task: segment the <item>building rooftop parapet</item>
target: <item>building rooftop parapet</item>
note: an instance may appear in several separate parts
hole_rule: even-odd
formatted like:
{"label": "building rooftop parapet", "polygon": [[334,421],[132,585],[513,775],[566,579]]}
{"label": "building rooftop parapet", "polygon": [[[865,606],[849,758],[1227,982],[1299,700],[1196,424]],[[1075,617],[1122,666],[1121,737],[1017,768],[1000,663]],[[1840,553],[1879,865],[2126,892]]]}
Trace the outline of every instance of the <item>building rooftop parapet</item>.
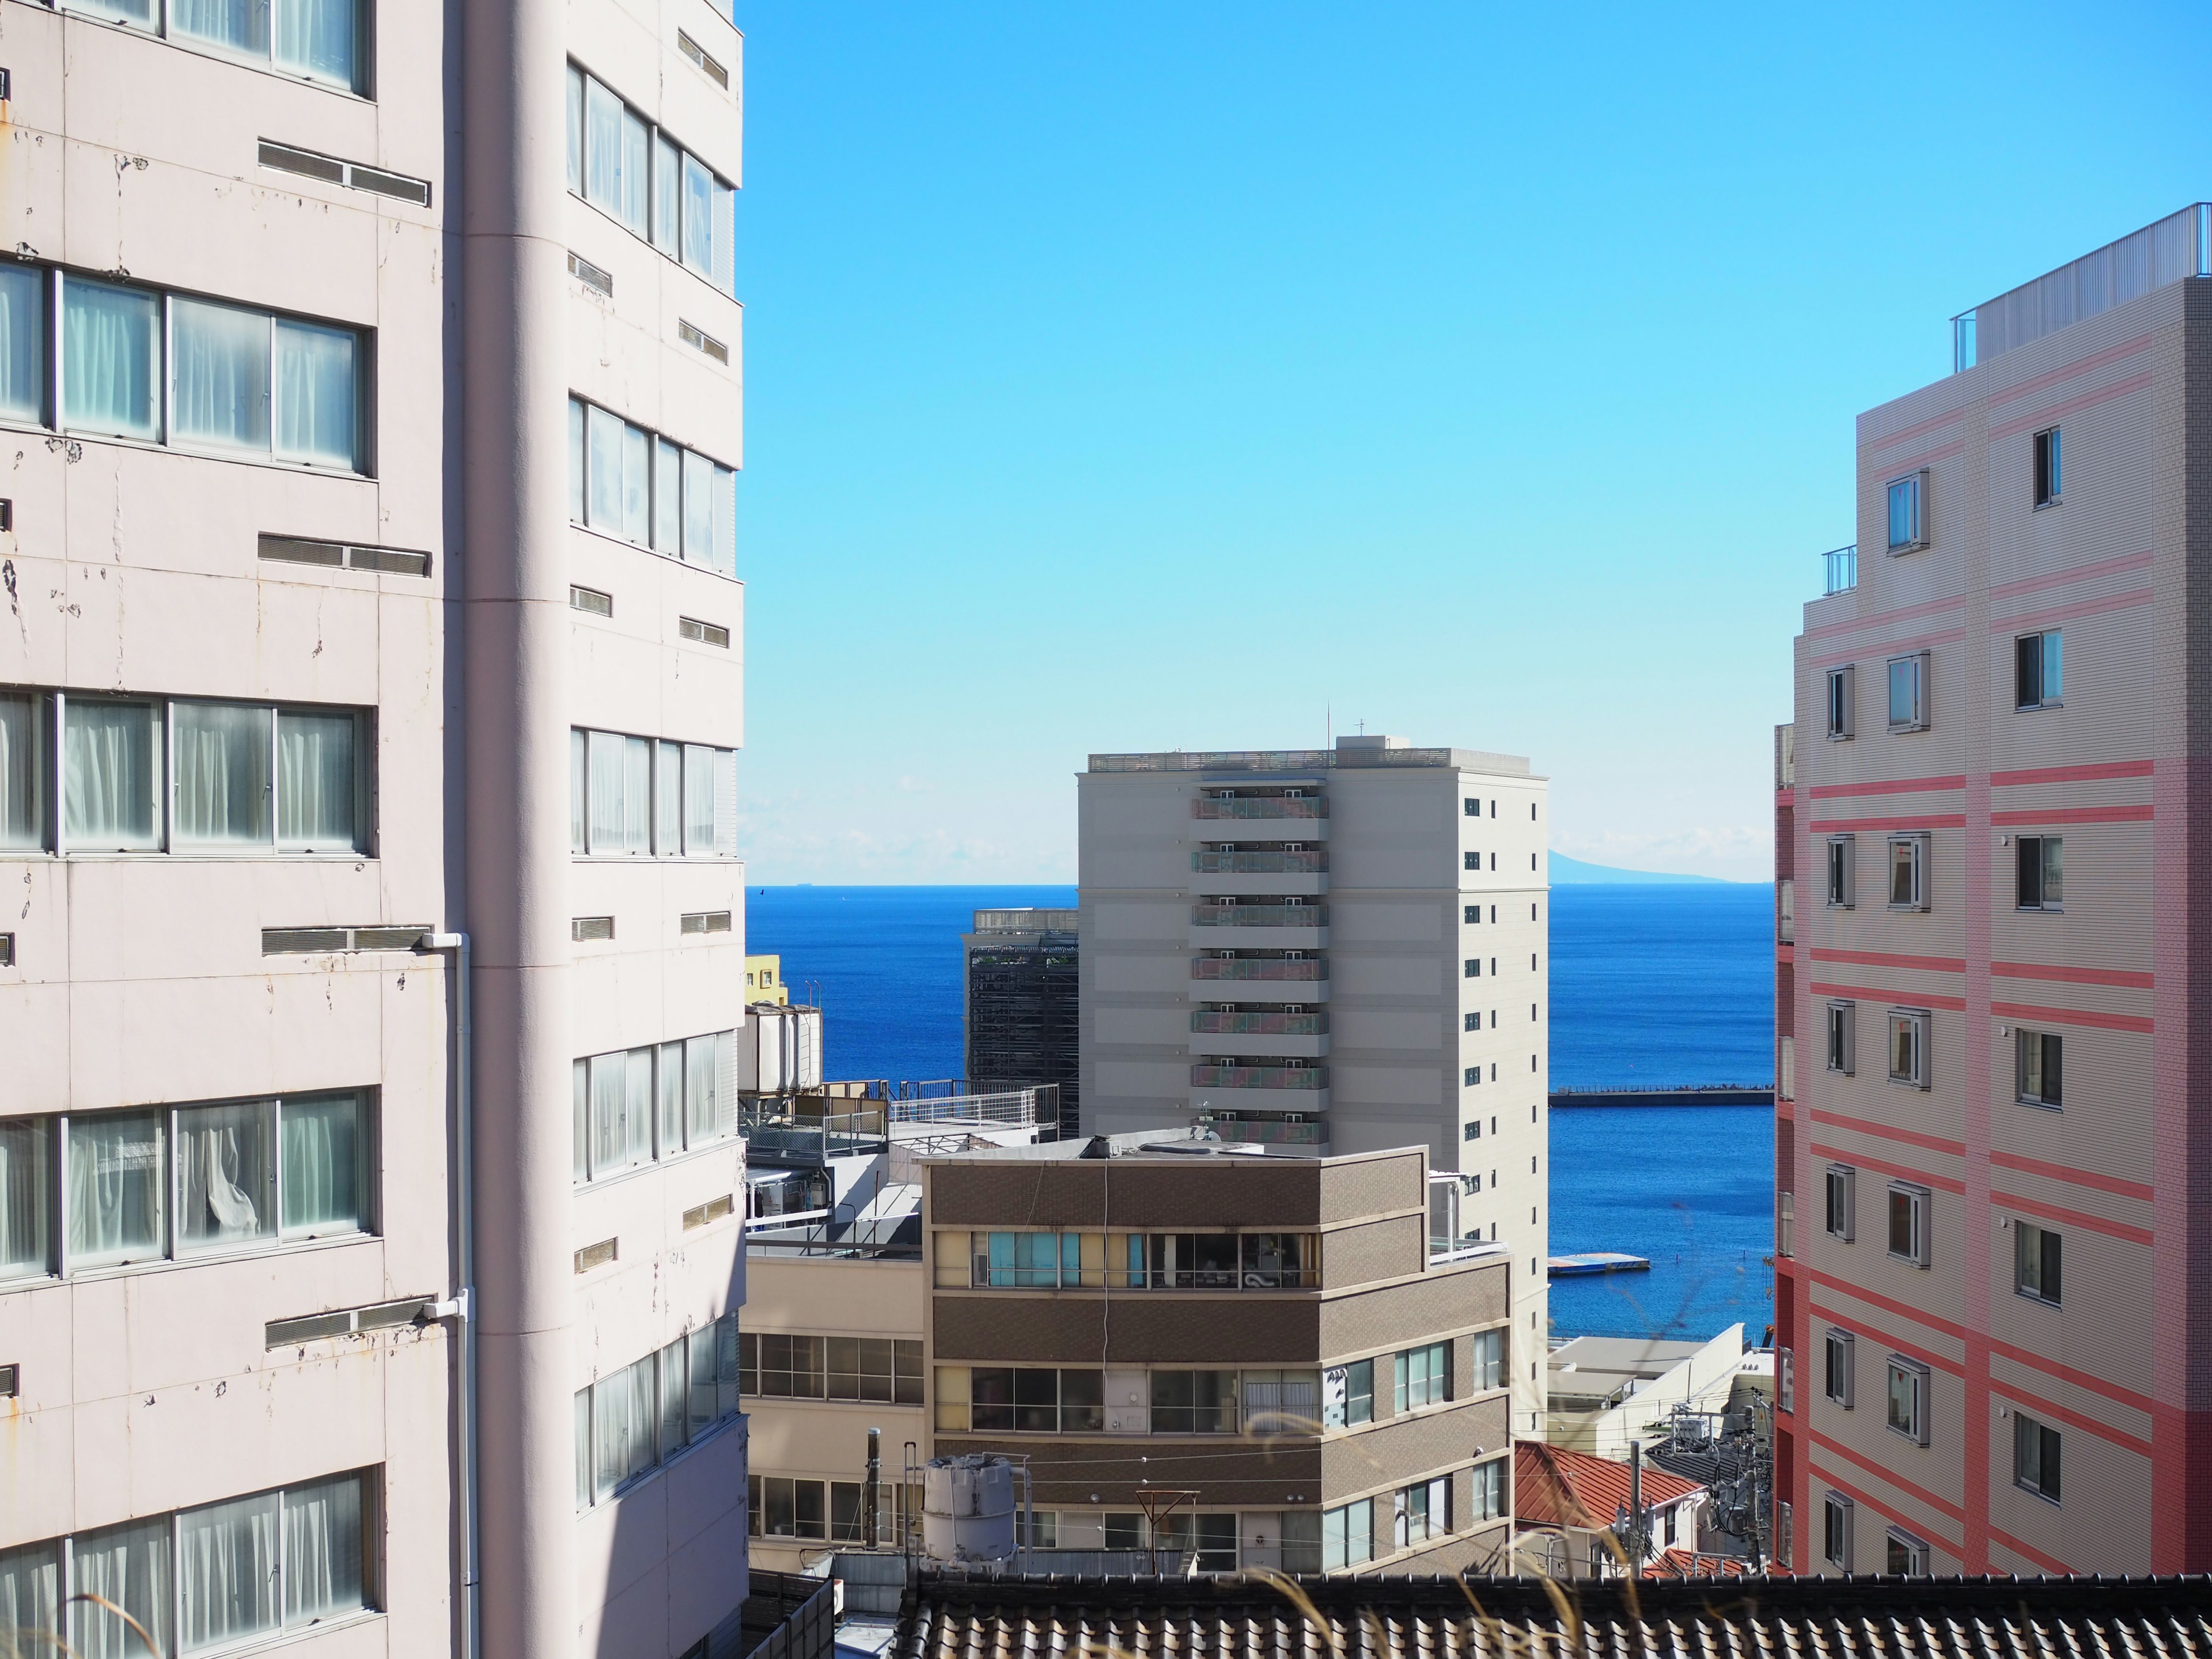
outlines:
{"label": "building rooftop parapet", "polygon": [[1522,777],[1532,775],[1526,757],[1454,748],[1413,748],[1395,738],[1345,738],[1334,749],[1261,751],[1182,751],[1090,755],[1087,769],[1092,774],[1181,772],[1235,774],[1312,773],[1334,769],[1433,768]]}
{"label": "building rooftop parapet", "polygon": [[2212,275],[2212,204],[2197,203],[1954,317],[1954,372],[1963,372],[2042,337],[2185,278]]}

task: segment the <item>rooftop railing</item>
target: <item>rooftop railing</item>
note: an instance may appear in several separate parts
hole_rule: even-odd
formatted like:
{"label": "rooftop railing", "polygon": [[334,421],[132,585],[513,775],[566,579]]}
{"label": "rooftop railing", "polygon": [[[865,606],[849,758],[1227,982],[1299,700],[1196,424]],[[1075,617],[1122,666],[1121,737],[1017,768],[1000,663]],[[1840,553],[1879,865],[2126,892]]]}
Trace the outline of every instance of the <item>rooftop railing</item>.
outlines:
{"label": "rooftop railing", "polygon": [[1215,1010],[1196,1010],[1192,1014],[1191,1029],[1194,1033],[1217,1035],[1317,1036],[1328,1033],[1328,1024],[1327,1012],[1224,1012]]}
{"label": "rooftop railing", "polygon": [[1328,1088],[1328,1068],[1322,1066],[1300,1066],[1197,1063],[1190,1067],[1191,1085],[1201,1088],[1244,1088],[1316,1091]]}
{"label": "rooftop railing", "polygon": [[1857,549],[1855,544],[1824,552],[1822,556],[1824,572],[1824,597],[1854,589],[1857,583]]}
{"label": "rooftop railing", "polygon": [[1322,929],[1328,925],[1328,907],[1325,905],[1241,904],[1219,905],[1201,903],[1192,906],[1193,924],[1200,927],[1279,927]]}
{"label": "rooftop railing", "polygon": [[1200,873],[1319,873],[1328,870],[1328,854],[1322,849],[1293,851],[1267,850],[1243,850],[1226,852],[1202,850],[1192,854],[1192,870]]}
{"label": "rooftop railing", "polygon": [[1194,980],[1273,982],[1310,982],[1327,980],[1329,976],[1328,961],[1316,958],[1282,959],[1256,958],[1228,958],[1200,957],[1193,958],[1191,976]]}
{"label": "rooftop railing", "polygon": [[1192,815],[1195,819],[1245,820],[1325,818],[1329,816],[1325,796],[1241,797],[1225,799],[1201,796],[1194,799]]}
{"label": "rooftop railing", "polygon": [[2212,204],[2197,203],[1954,318],[1954,372],[1962,372],[2026,343],[2178,281],[2212,274]]}

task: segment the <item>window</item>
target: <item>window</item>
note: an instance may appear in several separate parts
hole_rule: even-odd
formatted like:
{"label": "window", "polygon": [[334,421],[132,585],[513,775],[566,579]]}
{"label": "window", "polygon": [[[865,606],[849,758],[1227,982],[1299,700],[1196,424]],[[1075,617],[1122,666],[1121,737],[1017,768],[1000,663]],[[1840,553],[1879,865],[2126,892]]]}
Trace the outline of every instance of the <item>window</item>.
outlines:
{"label": "window", "polygon": [[1450,1343],[1443,1342],[1401,1352],[1395,1356],[1395,1409],[1398,1413],[1450,1400]]}
{"label": "window", "polygon": [[2054,629],[2017,637],[2015,643],[2016,676],[2015,708],[2026,709],[2061,706],[2063,696],[2063,631]]}
{"label": "window", "polygon": [[2057,1306],[2062,1300],[2063,1238],[2057,1231],[2015,1218],[2015,1293]]}
{"label": "window", "polygon": [[1463,923],[1470,925],[1479,925],[1482,921],[1482,905],[1468,905],[1463,907]]}
{"label": "window", "polygon": [[2014,1484],[2055,1504],[2061,1502],[2061,1436],[2058,1431],[2014,1410]]}
{"label": "window", "polygon": [[1228,1233],[1212,1234],[1172,1233],[1150,1235],[1150,1282],[1152,1288],[1191,1289],[1234,1289],[1240,1282],[1238,1237]]}
{"label": "window", "polygon": [[1832,740],[1846,740],[1855,737],[1856,669],[1849,665],[1826,672],[1826,736]]}
{"label": "window", "polygon": [[1105,1428],[1103,1372],[1095,1369],[1057,1369],[1036,1367],[938,1367],[936,1424],[939,1431],[983,1432],[1098,1432]]}
{"label": "window", "polygon": [[1794,1258],[1794,1191],[1782,1190],[1777,1192],[1776,1222],[1777,1254],[1784,1258]]}
{"label": "window", "polygon": [[1321,1399],[1319,1372],[1313,1370],[1247,1370],[1242,1372],[1243,1407],[1246,1433],[1258,1435],[1281,1433],[1311,1434],[1319,1432]]}
{"label": "window", "polygon": [[735,1031],[724,1031],[577,1060],[573,1065],[573,1180],[578,1184],[607,1179],[653,1161],[732,1139],[738,1133]]}
{"label": "window", "polygon": [[2062,1108],[2063,1039],[2059,1034],[2019,1029],[2015,1032],[2016,1068],[2016,1097],[2020,1103],[2057,1109]]}
{"label": "window", "polygon": [[1373,1555],[1373,1514],[1371,1499],[1364,1499],[1322,1512],[1322,1571],[1339,1571],[1368,1562]]}
{"label": "window", "polygon": [[1469,871],[1480,871],[1483,868],[1482,856],[1480,852],[1470,851],[1463,853],[1463,868]]}
{"label": "window", "polygon": [[2054,427],[2035,434],[2033,439],[2033,504],[2038,509],[2058,503],[2062,499],[2062,450],[2060,428]]}
{"label": "window", "polygon": [[1928,688],[1929,653],[1923,652],[1890,659],[1887,665],[1888,702],[1888,728],[1893,732],[1923,730],[1929,725]]}
{"label": "window", "polygon": [[[753,1536],[827,1541],[830,1536],[830,1483],[820,1480],[775,1476],[750,1475],[748,1479],[749,1530]],[[851,1483],[834,1483],[841,1487]]]}
{"label": "window", "polygon": [[1831,1490],[1826,1496],[1823,1507],[1824,1534],[1823,1547],[1824,1558],[1829,1565],[1846,1572],[1851,1570],[1851,1540],[1854,1505],[1853,1499]]}
{"label": "window", "polygon": [[616,1369],[574,1396],[576,1503],[579,1510],[607,1501],[629,1483],[644,1476],[738,1412],[738,1315],[734,1309],[631,1364]]}
{"label": "window", "polygon": [[1304,1233],[1188,1234],[1100,1233],[1000,1231],[977,1233],[939,1231],[937,1235],[938,1284],[976,1288],[1043,1289],[1058,1288],[1271,1290],[1316,1287],[1319,1282],[1319,1237]]}
{"label": "window", "polygon": [[1785,1413],[1795,1413],[1795,1378],[1794,1350],[1785,1346],[1778,1349],[1778,1401],[1779,1409]]}
{"label": "window", "polygon": [[1154,1370],[1151,1376],[1150,1428],[1156,1434],[1233,1434],[1237,1431],[1237,1372],[1212,1370],[1168,1371]]}
{"label": "window", "polygon": [[1893,1182],[1888,1190],[1888,1255],[1924,1268],[1929,1265],[1929,1213],[1930,1193],[1927,1188],[1907,1182]]}
{"label": "window", "polygon": [[1452,1530],[1449,1510],[1450,1477],[1442,1476],[1399,1489],[1394,1495],[1394,1527],[1395,1547],[1401,1550],[1449,1534]]}
{"label": "window", "polygon": [[1888,1427],[1921,1446],[1929,1444],[1929,1369],[1919,1362],[1893,1354],[1888,1357],[1887,1370]]}
{"label": "window", "polygon": [[1893,910],[1926,910],[1929,907],[1928,866],[1929,856],[1929,837],[1922,834],[1892,836],[1888,842],[1890,880],[1887,907]]}
{"label": "window", "polygon": [[1506,1333],[1502,1328],[1476,1334],[1472,1339],[1473,1354],[1472,1389],[1478,1394],[1506,1386],[1507,1368]]}
{"label": "window", "polygon": [[305,79],[365,94],[362,72],[368,59],[367,35],[369,8],[353,0],[283,0],[283,3],[210,3],[209,0],[168,0],[165,28],[155,0],[63,0],[65,7],[147,29],[174,40],[212,46],[224,54],[252,59]]}
{"label": "window", "polygon": [[734,293],[734,189],[596,78],[572,64],[568,70],[567,187],[726,293]]}
{"label": "window", "polygon": [[2063,837],[2046,836],[2023,836],[2016,842],[2016,905],[2018,908],[2055,910],[2063,908]]}
{"label": "window", "polygon": [[1851,1333],[1831,1328],[1824,1341],[1824,1392],[1827,1399],[1848,1410],[1854,1408],[1855,1382],[1855,1338]]}
{"label": "window", "polygon": [[1463,816],[1469,817],[1481,817],[1481,802],[1476,799],[1463,799]]}
{"label": "window", "polygon": [[1509,1460],[1504,1456],[1475,1465],[1473,1470],[1473,1492],[1471,1499],[1469,1522],[1476,1522],[1500,1518],[1507,1512],[1506,1474]]}
{"label": "window", "polygon": [[1465,960],[1463,965],[1463,976],[1468,978],[1480,977],[1482,973],[1481,959],[1478,958]]}
{"label": "window", "polygon": [[1852,908],[1855,903],[1855,836],[1849,835],[1830,836],[1826,845],[1826,904],[1831,908]]}
{"label": "window", "polygon": [[1930,1086],[1927,1050],[1929,1016],[1925,1011],[1893,1010],[1888,1016],[1889,1036],[1888,1074],[1890,1081],[1923,1090]]}
{"label": "window", "polygon": [[[349,710],[27,692],[0,692],[0,849],[41,850],[55,843],[65,853],[168,852],[198,855],[365,852],[368,848],[369,755],[366,714]],[[57,719],[62,757],[59,823],[47,799],[47,771]]]}
{"label": "window", "polygon": [[[1474,1066],[1464,1068],[1463,1074],[1463,1086],[1473,1086],[1480,1085],[1483,1079],[1483,1070],[1480,1064]],[[1469,1139],[1476,1138],[1469,1135]]]}
{"label": "window", "polygon": [[1891,1576],[1925,1576],[1929,1570],[1929,1547],[1925,1541],[1899,1528],[1892,1528],[1886,1532],[1886,1571]]}
{"label": "window", "polygon": [[1853,1239],[1855,1232],[1855,1170],[1849,1166],[1832,1163],[1825,1171],[1826,1230],[1830,1236],[1848,1242]]}
{"label": "window", "polygon": [[572,521],[673,558],[735,578],[735,471],[574,397],[569,401],[569,509]]}
{"label": "window", "polygon": [[923,1401],[921,1341],[908,1340],[793,1335],[742,1332],[738,1339],[739,1391],[742,1395],[920,1406]]}
{"label": "window", "polygon": [[1891,481],[1886,487],[1888,553],[1894,555],[1916,550],[1929,544],[1925,525],[1925,491],[1928,475],[1925,470]]}
{"label": "window", "polygon": [[1826,1010],[1826,1070],[1850,1076],[1855,1070],[1855,1042],[1856,1004],[1849,1001],[1831,1001]]}
{"label": "window", "polygon": [[1328,1369],[1322,1372],[1322,1419],[1325,1428],[1346,1428],[1373,1421],[1374,1361],[1364,1359]]}
{"label": "window", "polygon": [[570,760],[572,854],[593,856],[737,857],[735,750],[572,727]]}
{"label": "window", "polygon": [[1191,1557],[1197,1572],[1231,1572],[1237,1566],[1237,1516],[1234,1512],[1222,1513],[1169,1515],[1161,1518],[1155,1541],[1163,1551],[1171,1550]]}

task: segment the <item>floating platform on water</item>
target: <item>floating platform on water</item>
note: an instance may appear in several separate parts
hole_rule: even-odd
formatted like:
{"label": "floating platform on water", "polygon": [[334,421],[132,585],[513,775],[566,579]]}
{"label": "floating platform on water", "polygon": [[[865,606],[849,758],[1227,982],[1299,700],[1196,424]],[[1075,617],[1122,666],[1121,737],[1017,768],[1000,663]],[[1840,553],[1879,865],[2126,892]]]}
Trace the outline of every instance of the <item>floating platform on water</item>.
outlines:
{"label": "floating platform on water", "polygon": [[1589,1276],[1649,1271],[1651,1265],[1648,1257],[1617,1252],[1587,1252],[1551,1256],[1548,1260],[1548,1277]]}

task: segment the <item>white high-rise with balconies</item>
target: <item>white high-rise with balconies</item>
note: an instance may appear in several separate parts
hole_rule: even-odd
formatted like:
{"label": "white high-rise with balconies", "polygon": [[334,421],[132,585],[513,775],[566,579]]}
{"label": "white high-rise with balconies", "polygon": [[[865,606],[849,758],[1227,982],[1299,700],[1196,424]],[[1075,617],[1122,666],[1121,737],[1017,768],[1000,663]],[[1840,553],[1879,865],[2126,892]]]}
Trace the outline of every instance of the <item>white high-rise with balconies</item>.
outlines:
{"label": "white high-rise with balconies", "polygon": [[1095,755],[1079,780],[1082,1127],[1087,1133],[1124,1133],[1207,1119],[1224,1139],[1310,1146],[1339,1154],[1421,1145],[1434,1170],[1460,1176],[1432,1194],[1432,1231],[1501,1241],[1512,1249],[1515,1433],[1540,1432],[1547,1246],[1548,908],[1547,784],[1519,757],[1349,736],[1328,750]]}

